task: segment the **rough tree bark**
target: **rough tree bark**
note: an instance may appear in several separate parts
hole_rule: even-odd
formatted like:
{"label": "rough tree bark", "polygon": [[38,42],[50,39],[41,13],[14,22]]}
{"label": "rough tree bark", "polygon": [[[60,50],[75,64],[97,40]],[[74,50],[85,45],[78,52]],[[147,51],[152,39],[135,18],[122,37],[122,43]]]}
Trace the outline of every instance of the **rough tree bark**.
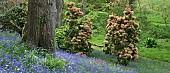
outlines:
{"label": "rough tree bark", "polygon": [[85,11],[86,5],[86,0],[82,0],[82,11],[84,16],[86,13],[86,9]]}
{"label": "rough tree bark", "polygon": [[56,0],[29,0],[28,5],[28,18],[27,23],[24,28],[23,32],[24,36],[23,34],[23,39],[29,46],[33,47],[37,46],[35,47],[42,47],[46,49],[48,49],[48,51],[53,53],[55,50],[55,34],[56,20],[57,16],[56,18],[57,11],[56,6]]}
{"label": "rough tree bark", "polygon": [[56,6],[57,10],[57,23],[56,28],[61,26],[62,24],[62,9],[64,5],[64,1],[62,0],[56,0],[57,4]]}

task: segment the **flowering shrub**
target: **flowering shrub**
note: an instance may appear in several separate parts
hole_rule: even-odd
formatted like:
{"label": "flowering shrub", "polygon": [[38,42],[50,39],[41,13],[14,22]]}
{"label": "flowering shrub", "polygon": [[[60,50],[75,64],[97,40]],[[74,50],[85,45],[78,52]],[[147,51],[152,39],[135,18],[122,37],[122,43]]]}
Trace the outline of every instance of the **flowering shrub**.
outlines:
{"label": "flowering shrub", "polygon": [[123,17],[119,16],[117,16],[117,15],[113,13],[112,15],[109,15],[108,23],[106,27],[108,31],[106,35],[106,37],[104,41],[105,47],[107,47],[107,49],[104,49],[104,53],[105,52],[109,54],[111,54],[116,53],[116,54],[118,57],[118,63],[122,64],[127,65],[128,61],[131,60],[136,60],[138,57],[138,48],[135,44],[139,39],[138,40],[139,31],[138,33],[139,24],[134,21],[136,17],[132,15],[135,13],[129,8],[126,8],[124,12],[124,16]]}
{"label": "flowering shrub", "polygon": [[68,21],[69,26],[69,30],[67,31],[67,35],[68,37],[66,41],[66,44],[68,48],[72,48],[67,51],[69,51],[75,53],[86,54],[92,51],[91,45],[88,41],[88,39],[90,39],[92,35],[92,31],[91,28],[92,24],[90,20],[91,19],[87,19],[84,21],[80,21],[79,23],[78,18],[82,16],[83,16],[83,14],[80,10],[80,8],[74,7],[74,2],[70,2],[69,4],[68,2],[68,12],[66,14],[68,17],[67,21]]}

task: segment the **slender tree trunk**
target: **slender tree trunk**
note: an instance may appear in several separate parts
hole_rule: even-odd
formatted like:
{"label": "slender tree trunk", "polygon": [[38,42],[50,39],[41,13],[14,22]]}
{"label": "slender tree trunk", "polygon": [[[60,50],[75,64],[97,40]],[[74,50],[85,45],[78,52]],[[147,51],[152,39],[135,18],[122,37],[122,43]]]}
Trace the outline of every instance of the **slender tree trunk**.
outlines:
{"label": "slender tree trunk", "polygon": [[20,6],[20,0],[16,0],[17,6]]}
{"label": "slender tree trunk", "polygon": [[64,1],[62,0],[56,0],[57,4],[56,6],[57,10],[57,23],[56,27],[60,27],[62,24],[62,9],[64,5]]}
{"label": "slender tree trunk", "polygon": [[21,6],[24,2],[25,4],[25,0],[16,0],[17,6]]}
{"label": "slender tree trunk", "polygon": [[85,11],[86,7],[86,0],[82,0],[82,11],[84,14],[85,16],[86,13],[86,9]]}
{"label": "slender tree trunk", "polygon": [[23,32],[24,36],[23,34],[23,40],[29,44],[27,45],[39,47],[43,47],[44,48],[49,50],[47,51],[54,52],[55,50],[55,35],[56,19],[57,10],[56,7],[56,0],[29,0],[28,5],[28,17],[27,24],[26,24]]}
{"label": "slender tree trunk", "polygon": [[133,4],[135,1],[136,0],[129,0],[129,5]]}
{"label": "slender tree trunk", "polygon": [[164,23],[166,26],[167,28],[167,18],[170,16],[166,15],[163,15],[162,13],[162,18],[164,22]]}

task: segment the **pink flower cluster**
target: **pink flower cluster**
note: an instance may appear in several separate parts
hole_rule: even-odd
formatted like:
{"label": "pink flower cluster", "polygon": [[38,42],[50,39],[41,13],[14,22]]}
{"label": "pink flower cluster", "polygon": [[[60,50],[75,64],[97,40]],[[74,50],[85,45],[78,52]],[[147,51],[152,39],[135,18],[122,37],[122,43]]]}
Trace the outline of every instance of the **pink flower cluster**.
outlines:
{"label": "pink flower cluster", "polygon": [[67,14],[70,18],[74,18],[77,19],[77,17],[82,16],[83,16],[83,12],[81,12],[81,9],[74,6],[75,3],[73,2],[71,2],[67,4],[68,6],[69,13],[68,11],[67,13],[66,16]]}

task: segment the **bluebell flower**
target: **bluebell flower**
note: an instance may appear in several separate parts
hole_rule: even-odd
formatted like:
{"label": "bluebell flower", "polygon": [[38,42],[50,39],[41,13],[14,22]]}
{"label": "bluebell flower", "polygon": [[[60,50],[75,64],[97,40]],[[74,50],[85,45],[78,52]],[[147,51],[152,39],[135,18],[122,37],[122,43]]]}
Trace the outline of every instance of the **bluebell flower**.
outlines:
{"label": "bluebell flower", "polygon": [[[3,49],[1,53],[0,51],[0,64],[5,63],[1,66],[0,67],[0,71],[5,72],[14,72],[31,73],[43,73],[41,72],[48,73],[88,73],[86,72],[95,73],[114,73],[112,72],[121,73],[126,73],[137,72],[133,70],[125,70],[123,66],[113,66],[109,64],[103,60],[102,59],[85,56],[78,55],[74,54],[68,53],[62,50],[56,50],[56,54],[53,55],[53,58],[64,59],[67,61],[66,66],[63,67],[65,67],[65,71],[58,69],[53,69],[51,70],[47,68],[42,65],[42,60],[44,57],[39,56],[41,55],[37,55],[35,56],[39,58],[37,59],[36,59],[27,55],[32,55],[32,52],[30,51],[25,50],[21,52],[19,52],[20,48],[24,48],[25,44],[17,44],[21,42],[21,37],[17,35],[8,35],[11,33],[7,32],[3,32],[4,36],[0,36],[0,42],[3,42],[3,47],[5,47],[1,49]],[[9,50],[10,50],[10,53],[7,53],[5,52]],[[36,49],[33,50],[36,51]],[[2,32],[1,30],[0,33]],[[12,50],[11,48],[12,46]],[[39,49],[41,49],[40,47]],[[97,50],[96,52],[98,52]],[[8,37],[5,37],[6,36]],[[104,56],[103,57],[104,59]]]}

